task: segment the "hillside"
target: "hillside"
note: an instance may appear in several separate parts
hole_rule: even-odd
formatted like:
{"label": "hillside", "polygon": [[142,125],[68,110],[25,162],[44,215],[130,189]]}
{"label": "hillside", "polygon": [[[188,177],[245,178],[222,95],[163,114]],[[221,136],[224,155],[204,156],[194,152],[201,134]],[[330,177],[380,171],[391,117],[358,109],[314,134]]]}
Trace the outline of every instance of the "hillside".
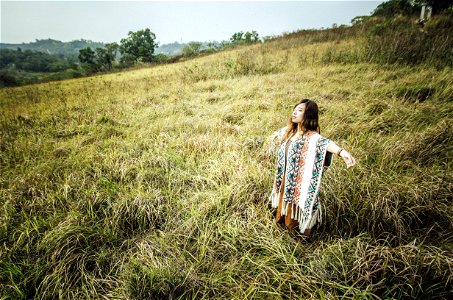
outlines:
{"label": "hillside", "polygon": [[[296,34],[269,42],[235,49],[179,63],[112,74],[0,90],[0,159],[2,211],[0,215],[1,293],[7,299],[151,299],[199,298],[218,299],[397,298],[446,299],[453,289],[453,255],[452,150],[453,72],[450,66],[442,68],[426,65],[384,65],[355,61],[366,43],[362,37],[323,38],[318,32]],[[323,222],[310,243],[303,243],[288,235],[286,230],[275,225],[267,201],[272,185],[275,157],[267,140],[273,132],[285,125],[294,105],[301,97],[314,99],[320,106],[321,134],[333,140],[353,154],[358,164],[348,171],[337,157],[325,175],[321,192]]]}

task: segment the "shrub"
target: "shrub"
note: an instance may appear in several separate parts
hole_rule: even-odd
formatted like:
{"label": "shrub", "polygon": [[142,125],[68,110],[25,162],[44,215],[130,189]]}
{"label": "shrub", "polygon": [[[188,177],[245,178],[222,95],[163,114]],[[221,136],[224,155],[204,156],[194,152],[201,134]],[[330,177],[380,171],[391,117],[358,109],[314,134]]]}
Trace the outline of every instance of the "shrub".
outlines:
{"label": "shrub", "polygon": [[0,87],[7,86],[14,86],[19,84],[19,83],[16,77],[12,74],[11,73],[4,70],[3,70],[1,71],[0,72]]}

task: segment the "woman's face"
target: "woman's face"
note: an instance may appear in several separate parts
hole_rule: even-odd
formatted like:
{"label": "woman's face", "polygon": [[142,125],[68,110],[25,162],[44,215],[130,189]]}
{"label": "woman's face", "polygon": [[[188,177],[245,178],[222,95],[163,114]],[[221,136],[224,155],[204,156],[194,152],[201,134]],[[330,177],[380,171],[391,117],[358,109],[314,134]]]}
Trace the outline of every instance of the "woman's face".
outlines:
{"label": "woman's face", "polygon": [[293,123],[301,123],[303,120],[304,113],[305,109],[306,103],[302,103],[298,105],[294,108],[291,118]]}

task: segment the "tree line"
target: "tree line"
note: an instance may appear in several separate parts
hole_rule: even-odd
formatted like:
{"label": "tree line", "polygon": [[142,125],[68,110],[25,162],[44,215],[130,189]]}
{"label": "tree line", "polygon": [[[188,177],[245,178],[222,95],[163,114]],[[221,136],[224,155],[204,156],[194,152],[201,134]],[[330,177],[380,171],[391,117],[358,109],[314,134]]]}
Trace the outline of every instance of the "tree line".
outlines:
{"label": "tree line", "polygon": [[[120,44],[114,43],[106,44],[104,48],[99,47],[93,50],[90,46],[80,50],[78,57],[83,69],[89,72],[110,71],[117,61],[119,66],[125,67],[133,65],[137,63],[162,63],[174,61],[173,57],[162,54],[154,55],[157,46],[156,35],[147,28],[135,32],[130,31],[127,38],[121,39]],[[213,52],[243,44],[248,44],[260,42],[259,34],[255,31],[245,33],[241,31],[233,34],[229,41],[225,41],[221,43],[215,43],[211,42],[207,44],[207,47],[203,47],[203,43],[197,42],[190,42],[182,48],[180,57],[192,57],[204,52],[206,53]],[[118,51],[120,55],[118,60]]]}
{"label": "tree line", "polygon": [[452,6],[453,2],[452,0],[391,0],[379,4],[373,12],[372,15],[373,16],[391,17],[396,15],[411,16],[416,16],[420,15],[421,7],[423,5],[428,5],[432,7],[432,13],[435,14],[441,13],[445,10]]}
{"label": "tree line", "polygon": [[63,71],[69,68],[77,68],[76,64],[67,60],[63,57],[59,55],[52,55],[47,53],[28,50],[23,51],[20,47],[16,50],[6,49],[0,49],[0,70],[11,66],[18,69],[31,72],[56,72]]}

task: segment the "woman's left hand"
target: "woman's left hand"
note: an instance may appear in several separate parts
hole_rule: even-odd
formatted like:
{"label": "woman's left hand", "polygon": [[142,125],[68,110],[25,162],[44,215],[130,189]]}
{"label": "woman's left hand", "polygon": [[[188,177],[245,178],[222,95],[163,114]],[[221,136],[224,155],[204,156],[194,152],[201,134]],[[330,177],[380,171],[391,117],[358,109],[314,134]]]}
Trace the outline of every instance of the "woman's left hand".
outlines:
{"label": "woman's left hand", "polygon": [[347,168],[352,168],[355,164],[356,163],[354,157],[352,157],[350,153],[345,150],[342,150],[340,154],[340,155],[343,159],[345,162],[347,166]]}

